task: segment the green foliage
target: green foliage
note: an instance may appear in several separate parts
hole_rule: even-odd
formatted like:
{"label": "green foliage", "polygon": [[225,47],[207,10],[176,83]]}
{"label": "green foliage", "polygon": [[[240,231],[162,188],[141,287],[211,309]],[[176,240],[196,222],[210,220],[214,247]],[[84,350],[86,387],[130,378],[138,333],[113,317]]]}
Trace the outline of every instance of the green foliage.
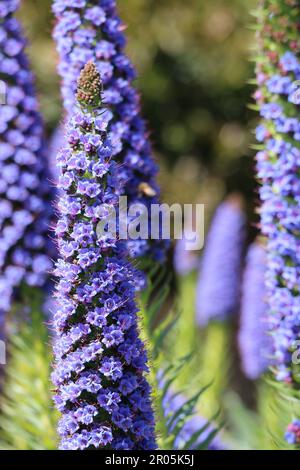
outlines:
{"label": "green foliage", "polygon": [[239,396],[233,392],[228,392],[224,398],[226,415],[228,418],[228,426],[230,430],[226,435],[226,442],[228,442],[231,448],[235,450],[259,450],[270,449],[269,443],[267,437],[267,432],[266,428],[263,424],[261,418],[257,412],[246,407]]}
{"label": "green foliage", "polygon": [[202,340],[201,355],[198,355],[199,381],[202,384],[212,381],[212,385],[207,394],[203,402],[203,409],[206,415],[210,415],[218,407],[223,407],[223,397],[230,381],[230,376],[229,371],[232,364],[232,360],[230,348],[230,344],[232,337],[232,333],[228,322],[211,322],[207,327],[205,332],[198,333],[198,338],[199,344]]}
{"label": "green foliage", "polygon": [[210,324],[205,330],[199,330],[196,325],[195,320],[195,307],[196,301],[195,297],[196,289],[196,273],[192,273],[179,279],[179,307],[180,315],[170,335],[167,349],[170,357],[178,357],[178,354],[184,355],[193,350],[194,352],[193,356],[178,378],[176,383],[180,387],[185,387],[188,382],[191,393],[196,393],[199,387],[203,387],[208,383],[212,383],[201,401],[201,413],[209,418],[215,413],[218,408],[222,407],[222,398],[228,382],[229,370],[231,364],[230,349],[231,333],[229,324],[216,322]]}
{"label": "green foliage", "polygon": [[171,449],[188,450],[192,449],[203,450],[208,450],[210,445],[220,430],[221,426],[217,427],[212,427],[211,422],[219,419],[219,413],[217,413],[208,421],[203,420],[202,424],[199,423],[199,428],[192,433],[187,439],[182,437],[184,430],[190,419],[195,418],[196,408],[200,398],[210,386],[210,384],[200,389],[190,398],[186,398],[180,408],[172,410],[167,413],[164,406],[164,400],[169,402],[180,394],[183,398],[183,393],[177,391],[175,395],[173,385],[181,371],[188,362],[189,357],[185,357],[166,368],[168,369],[160,372],[158,384],[160,388],[159,399],[159,406],[161,410],[160,416],[164,423],[164,428],[166,433],[161,435],[160,443],[162,449]]}
{"label": "green foliage", "polygon": [[[159,448],[164,449],[175,449],[175,443],[189,420],[195,416],[196,408],[200,398],[211,385],[207,385],[199,389],[199,385],[192,397],[186,399],[185,403],[179,409],[167,414],[164,405],[164,399],[180,395],[189,397],[185,389],[179,386],[181,375],[189,368],[194,355],[194,351],[182,356],[183,348],[179,348],[180,352],[174,355],[174,349],[171,347],[171,356],[168,352],[170,341],[174,341],[173,334],[181,319],[181,315],[176,310],[176,304],[172,311],[164,314],[164,306],[167,302],[170,291],[164,268],[155,265],[149,273],[148,287],[141,295],[141,315],[142,331],[148,344],[151,360],[151,380],[155,391],[154,396],[154,402],[157,418],[157,433],[159,437]],[[195,448],[196,443],[200,441],[199,450],[207,450],[220,428],[212,427],[208,420],[189,437],[189,441],[181,443],[183,449]],[[219,412],[212,417],[213,421],[218,418]]]}
{"label": "green foliage", "polygon": [[299,413],[299,402],[294,401],[286,396],[286,389],[282,384],[275,382],[269,375],[257,384],[257,406],[255,410],[248,409],[238,395],[233,392],[226,393],[225,402],[226,416],[228,416],[228,424],[230,431],[226,436],[227,441],[234,450],[292,450],[293,446],[288,445],[284,438],[284,431],[291,420],[294,412],[298,409]]}
{"label": "green foliage", "polygon": [[29,321],[19,323],[18,329],[10,336],[8,350],[8,363],[5,368],[5,380],[3,394],[1,398],[0,431],[0,449],[29,450],[50,450],[56,448],[56,424],[57,416],[54,410],[51,395],[51,387],[49,379],[51,364],[51,357],[50,340],[47,327],[44,323],[45,319],[41,311],[40,302],[32,302],[32,308]]}
{"label": "green foliage", "polygon": [[269,374],[266,378],[260,394],[259,407],[259,414],[265,423],[268,433],[269,442],[272,447],[283,450],[298,450],[293,446],[289,445],[284,438],[284,434],[288,424],[290,424],[293,418],[299,418],[300,414],[300,400],[299,391],[292,388],[281,382],[276,381],[273,375]]}

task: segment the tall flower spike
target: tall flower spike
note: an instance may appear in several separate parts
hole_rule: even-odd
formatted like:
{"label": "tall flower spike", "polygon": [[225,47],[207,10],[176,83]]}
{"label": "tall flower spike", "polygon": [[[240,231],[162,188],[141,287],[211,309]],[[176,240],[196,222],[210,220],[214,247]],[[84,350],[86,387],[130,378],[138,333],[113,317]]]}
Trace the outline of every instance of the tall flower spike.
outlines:
{"label": "tall flower spike", "polygon": [[267,369],[271,363],[272,351],[272,343],[267,331],[267,310],[265,281],[266,263],[266,254],[264,246],[258,241],[251,245],[248,251],[245,270],[243,278],[241,308],[241,314],[239,338],[239,346],[242,362],[242,367],[245,374],[249,379],[254,380],[258,379]]}
{"label": "tall flower spike", "polygon": [[0,317],[3,322],[5,314],[9,310],[16,290],[23,282],[30,286],[44,286],[48,278],[48,273],[51,267],[50,258],[52,254],[50,238],[48,234],[51,211],[51,188],[49,182],[43,131],[43,123],[39,114],[33,76],[30,70],[25,51],[26,44],[20,24],[14,15],[19,6],[19,0],[0,1],[0,78],[2,87],[5,92],[3,96],[5,103],[0,105],[0,296]]}
{"label": "tall flower spike", "polygon": [[200,264],[200,270],[197,288],[196,303],[196,320],[199,326],[204,326],[211,320],[216,320],[223,321],[233,314],[237,313],[239,306],[241,280],[242,260],[245,237],[245,228],[246,218],[242,208],[241,196],[233,195],[219,206],[213,219],[205,244],[204,252],[202,260]]}
{"label": "tall flower spike", "polygon": [[53,381],[57,390],[55,400],[57,407],[62,414],[58,430],[61,438],[60,449],[113,449],[117,450],[152,449],[156,447],[154,433],[154,420],[150,400],[150,388],[145,378],[147,359],[143,344],[138,335],[137,312],[135,301],[135,280],[137,274],[127,260],[123,245],[113,233],[100,234],[96,232],[97,226],[102,219],[107,206],[117,203],[118,183],[117,174],[119,170],[112,157],[112,147],[110,137],[106,130],[108,124],[107,115],[98,105],[101,101],[99,75],[95,65],[90,61],[81,73],[77,95],[79,108],[69,123],[67,133],[68,146],[60,151],[58,159],[62,169],[60,179],[59,217],[56,230],[60,257],[56,265],[55,273],[58,279],[56,295],[58,304],[54,319],[57,338],[54,349],[55,355],[55,366],[53,374]]}
{"label": "tall flower spike", "polygon": [[299,366],[292,363],[292,354],[295,347],[295,341],[300,339],[300,318],[299,314],[300,294],[300,180],[299,176],[300,164],[300,125],[298,104],[300,94],[295,81],[300,79],[300,52],[299,29],[300,15],[299,2],[295,0],[284,0],[276,2],[266,0],[261,2],[258,14],[258,55],[256,69],[258,89],[255,94],[261,117],[261,122],[257,129],[257,138],[261,145],[261,149],[257,155],[257,172],[260,183],[261,213],[261,229],[267,240],[268,259],[267,264],[267,282],[269,313],[268,317],[275,350],[276,379],[289,383],[300,381]]}
{"label": "tall flower spike", "polygon": [[[158,202],[159,190],[156,181],[157,167],[152,157],[148,134],[144,121],[140,116],[140,101],[139,96],[132,83],[136,75],[133,67],[124,52],[126,41],[123,32],[124,28],[117,14],[115,0],[83,0],[77,1],[55,0],[53,6],[57,21],[54,33],[60,60],[58,71],[62,79],[62,92],[66,111],[70,116],[74,107],[74,98],[80,71],[85,64],[90,60],[94,61],[102,77],[104,88],[103,99],[110,109],[109,118],[109,131],[111,136],[112,148],[114,159],[120,163],[119,172],[119,178],[124,182],[123,187],[124,195],[128,196],[128,205],[135,203],[142,203],[150,210],[151,205]],[[133,257],[149,255],[158,260],[163,259],[166,248],[167,242],[162,240],[128,240],[128,246]]]}

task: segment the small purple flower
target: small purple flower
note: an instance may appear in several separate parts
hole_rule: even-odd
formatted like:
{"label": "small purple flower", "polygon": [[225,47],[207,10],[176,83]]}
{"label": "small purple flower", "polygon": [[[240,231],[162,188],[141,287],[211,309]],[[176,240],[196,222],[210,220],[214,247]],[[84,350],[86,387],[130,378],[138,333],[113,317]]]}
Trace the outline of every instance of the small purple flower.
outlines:
{"label": "small purple flower", "polygon": [[266,81],[266,85],[270,93],[289,95],[293,87],[292,80],[288,77],[283,77],[279,75],[275,75]]}
{"label": "small purple flower", "polygon": [[283,54],[279,61],[279,65],[284,72],[294,72],[295,74],[300,73],[300,63],[298,59],[295,55],[295,54],[289,51],[288,51]]}
{"label": "small purple flower", "polygon": [[299,445],[300,443],[300,420],[298,419],[294,419],[291,424],[288,425],[287,430],[285,434],[285,439],[289,444],[294,445]]}
{"label": "small purple flower", "polygon": [[241,314],[239,338],[239,347],[241,355],[243,371],[248,378],[254,380],[259,378],[267,369],[271,363],[272,351],[272,343],[271,338],[268,334],[267,315],[267,293],[265,285],[265,278],[267,262],[265,248],[257,242],[251,245],[248,252],[243,280],[241,308]]}
{"label": "small purple flower", "polygon": [[281,117],[283,112],[282,108],[279,104],[273,103],[267,103],[261,107],[260,114],[263,118],[268,119],[275,119]]}

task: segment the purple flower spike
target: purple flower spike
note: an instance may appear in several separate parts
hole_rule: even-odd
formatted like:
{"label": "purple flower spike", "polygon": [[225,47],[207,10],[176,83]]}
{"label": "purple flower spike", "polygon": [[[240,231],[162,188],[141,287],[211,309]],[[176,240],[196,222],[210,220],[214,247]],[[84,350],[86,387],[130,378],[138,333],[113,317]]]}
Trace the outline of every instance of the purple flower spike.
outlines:
{"label": "purple flower spike", "polygon": [[196,320],[199,326],[203,327],[211,320],[223,321],[233,314],[237,312],[239,307],[242,259],[245,237],[245,228],[246,218],[242,208],[242,204],[239,196],[233,195],[219,206],[213,219],[205,244],[203,257],[200,266],[200,273],[197,287],[196,306]]}
{"label": "purple flower spike", "polygon": [[252,380],[258,379],[267,369],[271,363],[272,349],[272,343],[271,338],[267,333],[268,328],[267,323],[267,294],[265,284],[265,280],[266,266],[267,262],[265,249],[259,242],[255,242],[250,246],[247,257],[243,281],[241,308],[241,314],[239,338],[239,346],[241,355],[243,371],[248,378]]}
{"label": "purple flower spike", "polygon": [[[124,34],[124,27],[117,13],[115,0],[66,1],[62,0],[54,0],[53,9],[57,19],[54,35],[60,59],[58,71],[62,79],[62,93],[67,114],[71,114],[74,108],[74,95],[79,74],[84,65],[90,60],[94,61],[101,75],[104,89],[103,97],[110,110],[107,114],[107,123],[111,139],[112,150],[114,158],[120,164],[118,176],[123,183],[123,192],[128,198],[128,204],[142,203],[150,209],[151,205],[158,202],[159,190],[156,181],[157,167],[152,157],[152,153],[147,130],[144,122],[140,115],[140,98],[132,83],[136,76],[133,66],[124,52],[126,41]],[[168,242],[161,240],[139,240],[128,243],[132,257],[145,256],[149,255],[156,260],[163,260]]]}
{"label": "purple flower spike", "polygon": [[[55,366],[52,379],[56,388],[55,403],[62,415],[58,430],[61,438],[60,449],[67,450],[104,449],[146,450],[155,449],[154,420],[150,399],[151,391],[145,377],[147,370],[147,358],[143,343],[139,338],[137,320],[137,308],[135,302],[135,279],[138,275],[127,260],[123,244],[113,233],[97,234],[96,230],[102,214],[89,209],[114,204],[118,190],[119,179],[115,177],[118,170],[114,160],[110,135],[104,131],[107,116],[102,107],[100,76],[93,62],[89,62],[79,76],[77,95],[78,105],[76,115],[71,117],[67,132],[68,147],[61,150],[58,159],[61,165],[62,177],[72,172],[72,184],[67,188],[60,184],[59,217],[56,230],[58,241],[60,258],[57,263],[55,273],[58,278],[56,294],[58,306],[53,320],[57,336],[54,349],[55,355]],[[106,168],[105,175],[98,175],[92,170],[96,164],[103,164]],[[76,159],[82,160],[84,156],[86,163],[86,170],[76,166]],[[82,126],[82,122],[89,122],[88,126]]]}
{"label": "purple flower spike", "polygon": [[0,124],[0,310],[3,315],[10,309],[16,290],[22,283],[32,286],[44,287],[48,279],[48,274],[52,266],[50,261],[53,251],[48,233],[51,213],[51,187],[49,181],[42,122],[39,112],[33,78],[25,52],[26,42],[19,22],[14,16],[19,6],[19,0],[0,1],[0,75],[1,85]]}
{"label": "purple flower spike", "polygon": [[266,238],[267,250],[267,267],[266,278],[268,309],[268,327],[272,335],[274,351],[274,367],[277,380],[298,386],[300,377],[299,366],[293,360],[293,354],[300,339],[300,318],[299,314],[300,296],[300,182],[299,174],[300,162],[300,125],[298,104],[300,95],[298,83],[300,76],[300,45],[298,34],[299,5],[297,1],[289,0],[275,4],[269,0],[265,0],[259,10],[259,49],[257,56],[256,72],[259,89],[255,95],[262,119],[258,131],[261,148],[257,155],[257,173],[260,184],[261,214],[261,229]]}

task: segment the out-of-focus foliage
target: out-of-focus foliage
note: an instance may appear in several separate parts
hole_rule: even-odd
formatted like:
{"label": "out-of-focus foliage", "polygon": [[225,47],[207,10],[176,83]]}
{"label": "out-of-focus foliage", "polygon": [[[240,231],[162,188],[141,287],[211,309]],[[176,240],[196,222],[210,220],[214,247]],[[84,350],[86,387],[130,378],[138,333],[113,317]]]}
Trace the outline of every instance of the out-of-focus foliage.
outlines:
{"label": "out-of-focus foliage", "polygon": [[[210,388],[210,383],[203,386],[198,383],[192,393],[190,389],[186,389],[186,384],[191,383],[191,376],[187,375],[184,389],[182,377],[186,375],[186,371],[189,367],[194,354],[192,341],[190,342],[188,354],[179,342],[176,352],[170,346],[174,338],[174,330],[176,331],[180,322],[180,314],[176,313],[176,307],[164,316],[163,307],[167,300],[170,292],[169,280],[165,276],[165,270],[156,265],[149,273],[147,288],[142,292],[140,305],[141,309],[141,332],[148,346],[148,351],[151,363],[150,370],[154,393],[153,397],[156,414],[156,421],[159,449],[189,449],[209,450],[218,445],[215,438],[219,432],[219,425],[212,425],[208,421],[199,416],[195,424],[194,420],[197,415],[197,409],[202,401],[204,393]],[[219,411],[208,417],[214,420],[219,418]],[[194,324],[192,318],[188,325]]]}
{"label": "out-of-focus foliage", "polygon": [[284,431],[291,420],[294,413],[299,416],[299,402],[291,397],[287,398],[283,385],[268,378],[262,382],[258,383],[256,392],[257,396],[257,407],[255,411],[245,407],[244,403],[238,395],[232,392],[226,393],[224,400],[229,431],[226,435],[228,445],[236,450],[298,450],[293,446],[288,444],[284,438]]}
{"label": "out-of-focus foliage", "polygon": [[179,388],[188,389],[190,394],[196,393],[198,389],[206,384],[210,385],[199,401],[197,409],[205,418],[211,418],[212,414],[220,410],[220,415],[225,423],[225,429],[222,435],[222,440],[229,449],[240,450],[251,450],[286,449],[291,448],[284,440],[284,431],[294,415],[299,416],[299,404],[293,396],[288,397],[281,384],[276,383],[264,378],[260,381],[252,382],[242,375],[240,368],[240,359],[235,349],[237,345],[237,325],[226,323],[213,323],[203,331],[196,330],[194,319],[195,315],[194,309],[196,284],[195,273],[189,275],[178,279],[180,292],[179,301],[180,316],[167,340],[166,349],[167,357],[177,357],[181,354],[186,354],[193,349],[194,354],[189,362],[177,377],[175,383]]}
{"label": "out-of-focus foliage", "polygon": [[188,354],[193,350],[193,354],[189,362],[177,378],[176,383],[179,387],[187,387],[190,393],[196,393],[199,387],[204,387],[208,384],[211,384],[201,399],[199,403],[198,409],[204,417],[209,418],[219,410],[223,411],[223,396],[228,384],[229,371],[231,366],[231,359],[230,348],[231,336],[230,325],[226,323],[211,323],[207,329],[199,330],[196,326],[195,318],[196,290],[196,277],[194,271],[193,273],[179,279],[179,310],[180,314],[178,319],[169,338],[166,350],[169,357],[177,357],[184,354]]}
{"label": "out-of-focus foliage", "polygon": [[51,357],[51,349],[49,333],[45,322],[45,318],[38,303],[32,303],[32,309],[27,322],[21,319],[18,326],[10,336],[7,358],[8,362],[5,368],[5,381],[3,393],[1,397],[0,430],[0,450],[52,450],[57,448],[56,426],[57,414],[53,406],[50,381]]}
{"label": "out-of-focus foliage", "polygon": [[119,4],[125,21],[128,25],[129,40],[129,52],[140,73],[140,87],[143,93],[146,115],[154,132],[154,139],[159,149],[163,149],[170,159],[183,155],[193,155],[208,163],[218,159],[222,165],[226,158],[235,158],[246,152],[248,139],[245,127],[249,120],[245,105],[249,98],[249,88],[245,84],[251,73],[251,66],[245,59],[248,53],[247,49],[251,40],[251,34],[247,27],[250,21],[249,12],[252,3],[239,0],[220,0],[216,1],[190,0],[186,2],[179,0],[136,0],[124,1],[120,0]]}

